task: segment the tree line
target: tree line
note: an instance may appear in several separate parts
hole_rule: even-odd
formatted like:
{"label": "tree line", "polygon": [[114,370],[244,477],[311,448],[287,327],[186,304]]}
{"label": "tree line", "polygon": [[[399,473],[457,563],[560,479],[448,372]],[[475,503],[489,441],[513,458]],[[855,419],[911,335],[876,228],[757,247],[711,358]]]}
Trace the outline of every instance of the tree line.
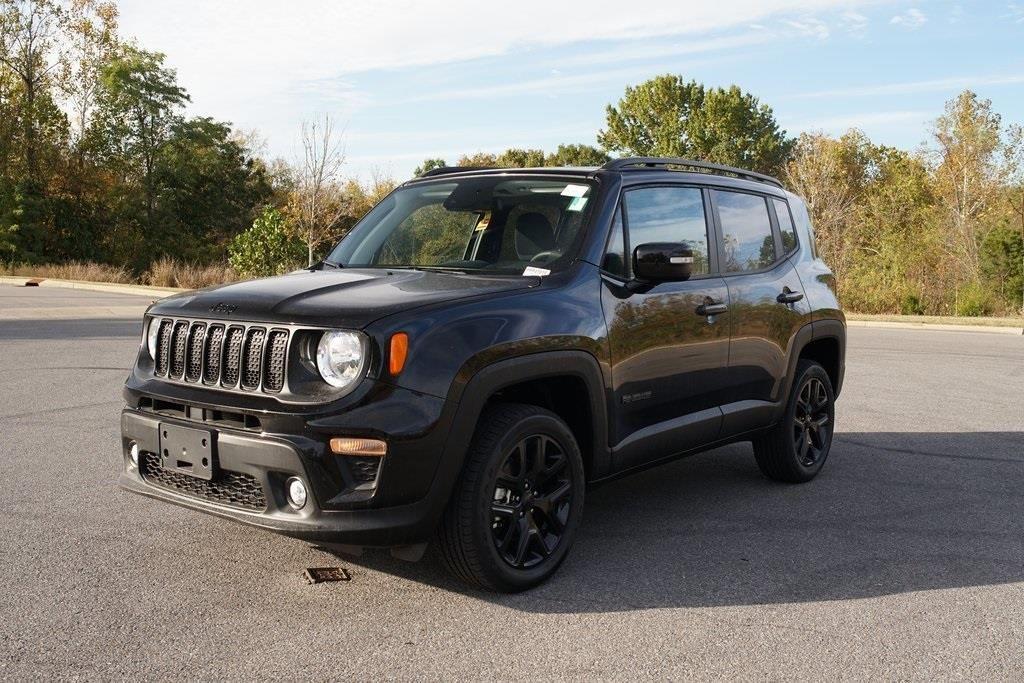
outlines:
{"label": "tree line", "polygon": [[[362,182],[345,175],[342,136],[329,116],[308,121],[301,129],[302,157],[293,163],[266,157],[259,134],[237,131],[229,122],[185,114],[190,97],[162,56],[119,34],[117,4],[99,0],[0,0],[0,262],[30,269],[71,262],[107,263],[137,279],[174,269],[172,258],[191,265],[230,263],[237,278],[272,274],[315,261],[397,182],[381,172]],[[662,75],[627,89],[619,101],[609,105],[595,144],[562,144],[554,150],[524,149],[462,155],[455,165],[512,167],[600,165],[615,155],[685,156],[774,174],[809,202],[820,252],[836,273],[840,297],[850,311],[976,315],[1019,313],[1024,305],[1024,192],[1021,126],[1005,124],[989,102],[968,91],[949,102],[931,126],[927,143],[911,151],[875,144],[856,129],[838,137],[809,132],[792,139],[780,127],[770,106],[736,86],[715,89],[676,75]],[[447,165],[444,159],[426,159],[416,173]],[[212,278],[227,277],[222,267]]]}

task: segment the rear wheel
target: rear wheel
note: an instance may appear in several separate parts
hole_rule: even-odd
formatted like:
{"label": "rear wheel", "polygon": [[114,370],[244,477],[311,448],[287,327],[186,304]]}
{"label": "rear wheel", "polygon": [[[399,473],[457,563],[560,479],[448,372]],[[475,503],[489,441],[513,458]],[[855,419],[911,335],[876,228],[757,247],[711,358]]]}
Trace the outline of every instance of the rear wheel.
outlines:
{"label": "rear wheel", "polygon": [[581,519],[584,491],[584,472],[579,448],[568,426],[553,413],[534,406],[504,403],[487,410],[482,417],[456,489],[446,511],[439,532],[441,550],[452,573],[468,583],[491,590],[513,592],[533,587],[549,577],[566,557]]}
{"label": "rear wheel", "polygon": [[817,475],[828,456],[832,441],[834,425],[834,393],[828,374],[820,365],[812,361],[802,360],[798,363],[796,377],[783,419],[771,432],[755,440],[753,445],[756,460],[761,471],[770,478],[780,481],[796,483],[809,481]]}

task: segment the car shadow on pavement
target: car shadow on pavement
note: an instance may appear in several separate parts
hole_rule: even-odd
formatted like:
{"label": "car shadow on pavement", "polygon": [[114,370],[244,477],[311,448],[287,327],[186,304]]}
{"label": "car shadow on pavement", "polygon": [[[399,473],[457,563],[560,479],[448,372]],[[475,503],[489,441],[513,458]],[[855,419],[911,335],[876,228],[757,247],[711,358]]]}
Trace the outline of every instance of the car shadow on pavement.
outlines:
{"label": "car shadow on pavement", "polygon": [[756,466],[748,443],[728,446],[610,483],[588,492],[584,520],[571,555],[549,583],[518,595],[497,595],[469,590],[447,575],[435,548],[420,563],[406,563],[378,553],[340,559],[525,611],[545,613],[610,612],[648,608],[775,604],[852,599],[937,589],[1024,582],[1024,432],[932,433],[838,433],[828,462],[819,478],[805,485],[778,484],[763,478]]}

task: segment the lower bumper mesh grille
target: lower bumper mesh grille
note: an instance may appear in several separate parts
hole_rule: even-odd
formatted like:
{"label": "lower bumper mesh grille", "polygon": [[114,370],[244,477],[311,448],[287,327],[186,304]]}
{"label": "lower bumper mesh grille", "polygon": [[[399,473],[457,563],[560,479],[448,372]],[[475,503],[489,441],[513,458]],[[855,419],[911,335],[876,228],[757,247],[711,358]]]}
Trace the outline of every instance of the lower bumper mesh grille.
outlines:
{"label": "lower bumper mesh grille", "polygon": [[161,465],[160,457],[154,453],[145,452],[140,459],[140,470],[143,477],[149,483],[195,498],[224,505],[254,511],[262,511],[266,509],[266,499],[262,487],[256,478],[248,474],[226,470],[221,470],[217,477],[211,481],[200,479],[164,469]]}

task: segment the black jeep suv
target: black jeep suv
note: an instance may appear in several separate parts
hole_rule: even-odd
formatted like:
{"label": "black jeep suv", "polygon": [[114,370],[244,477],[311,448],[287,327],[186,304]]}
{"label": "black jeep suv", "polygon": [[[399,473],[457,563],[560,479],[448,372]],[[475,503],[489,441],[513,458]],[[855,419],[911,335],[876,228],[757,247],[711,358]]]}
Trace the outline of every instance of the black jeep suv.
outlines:
{"label": "black jeep suv", "polygon": [[136,365],[127,381],[122,421],[124,489],[311,541],[357,548],[390,547],[396,556],[416,560],[433,537],[456,575],[476,586],[505,592],[529,588],[551,575],[566,557],[582,518],[586,485],[729,442],[752,441],[756,461],[767,477],[786,482],[808,482],[827,459],[833,434],[834,404],[844,376],[845,322],[833,291],[833,276],[817,255],[806,205],[772,177],[685,159],[627,158],[597,168],[437,169],[402,185],[379,203],[319,265],[296,273],[172,296],[149,308]]}

